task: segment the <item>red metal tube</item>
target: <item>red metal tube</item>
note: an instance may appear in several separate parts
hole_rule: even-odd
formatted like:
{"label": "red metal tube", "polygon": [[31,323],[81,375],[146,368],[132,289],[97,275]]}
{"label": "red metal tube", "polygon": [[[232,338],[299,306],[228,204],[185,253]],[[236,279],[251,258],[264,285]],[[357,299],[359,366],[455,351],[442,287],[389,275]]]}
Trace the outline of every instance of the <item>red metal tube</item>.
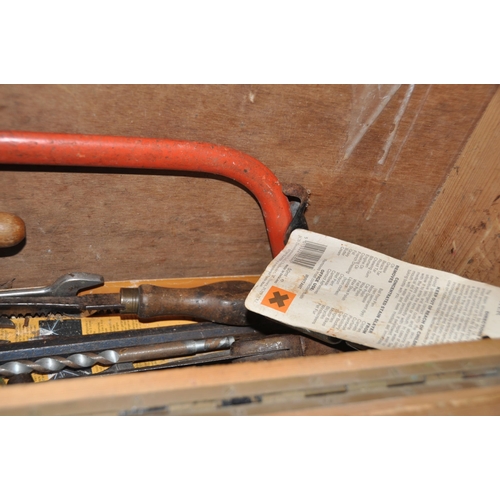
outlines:
{"label": "red metal tube", "polygon": [[285,234],[292,218],[289,202],[283,193],[279,180],[267,167],[253,157],[233,149],[208,143],[162,139],[89,135],[12,131],[0,131],[0,164],[7,164],[131,168],[210,173],[226,177],[235,181],[249,189],[257,199],[262,211],[273,256],[277,255],[284,247]]}

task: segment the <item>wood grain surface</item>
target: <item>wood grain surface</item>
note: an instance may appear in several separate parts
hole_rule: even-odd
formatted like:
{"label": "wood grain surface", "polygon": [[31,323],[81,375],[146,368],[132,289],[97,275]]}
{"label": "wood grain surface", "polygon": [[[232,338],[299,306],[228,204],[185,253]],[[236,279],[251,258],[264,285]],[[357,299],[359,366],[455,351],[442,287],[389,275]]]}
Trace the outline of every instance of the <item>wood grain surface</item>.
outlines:
{"label": "wood grain surface", "polygon": [[[115,376],[74,378],[43,383],[10,385],[0,388],[0,415],[52,415],[133,414],[164,408],[167,414],[261,415],[265,414],[382,415],[426,414],[435,415],[498,415],[500,408],[500,388],[498,376],[500,357],[500,340],[485,340],[477,342],[465,342],[379,351],[374,350],[258,362],[181,368]],[[247,398],[248,404],[224,405],[220,403],[236,398]],[[404,383],[423,378],[424,384]]]}
{"label": "wood grain surface", "polygon": [[[328,85],[324,86],[276,85],[0,85],[0,129],[158,137],[211,142],[236,148],[261,160],[284,182],[300,183],[312,191],[307,217],[311,230],[351,241],[399,258],[404,256],[414,235],[475,126],[496,91],[496,85]],[[108,280],[251,274],[260,274],[272,258],[260,210],[252,196],[237,185],[217,179],[192,176],[125,173],[51,172],[47,169],[0,166],[0,211],[18,214],[26,223],[26,240],[17,247],[0,250],[0,285],[13,279],[16,287],[48,283],[65,272],[84,271],[102,274]]]}
{"label": "wood grain surface", "polygon": [[411,262],[448,271],[473,279],[500,286],[500,92],[497,92],[474,131],[462,153],[455,163],[436,200],[408,249],[405,259]]}

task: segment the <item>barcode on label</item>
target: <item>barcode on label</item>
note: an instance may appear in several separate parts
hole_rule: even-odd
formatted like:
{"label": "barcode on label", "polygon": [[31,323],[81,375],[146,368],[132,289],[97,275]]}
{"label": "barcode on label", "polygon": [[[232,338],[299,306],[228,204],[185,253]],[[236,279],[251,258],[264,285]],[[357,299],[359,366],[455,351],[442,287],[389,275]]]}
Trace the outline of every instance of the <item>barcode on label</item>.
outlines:
{"label": "barcode on label", "polygon": [[299,250],[291,260],[292,263],[311,269],[316,265],[327,248],[326,245],[305,241],[301,246]]}

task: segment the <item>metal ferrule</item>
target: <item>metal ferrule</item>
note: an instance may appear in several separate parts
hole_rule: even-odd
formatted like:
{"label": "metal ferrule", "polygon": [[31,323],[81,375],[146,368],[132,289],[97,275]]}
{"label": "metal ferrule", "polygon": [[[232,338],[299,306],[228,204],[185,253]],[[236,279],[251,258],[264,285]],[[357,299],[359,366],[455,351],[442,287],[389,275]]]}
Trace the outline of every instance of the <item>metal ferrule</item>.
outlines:
{"label": "metal ferrule", "polygon": [[120,288],[120,300],[121,304],[124,308],[122,312],[124,314],[137,314],[139,309],[139,288]]}

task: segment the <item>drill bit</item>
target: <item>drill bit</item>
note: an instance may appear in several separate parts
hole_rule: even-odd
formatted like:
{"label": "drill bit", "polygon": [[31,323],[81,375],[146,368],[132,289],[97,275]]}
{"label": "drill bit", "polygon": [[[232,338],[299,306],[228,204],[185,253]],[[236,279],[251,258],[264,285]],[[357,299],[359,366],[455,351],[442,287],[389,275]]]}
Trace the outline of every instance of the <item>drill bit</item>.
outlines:
{"label": "drill bit", "polygon": [[[68,357],[69,355],[86,352],[98,352],[132,347],[152,345],[168,342],[228,337],[232,336],[238,339],[260,338],[272,328],[275,332],[276,326],[263,324],[258,328],[243,326],[232,326],[206,322],[180,325],[173,325],[85,335],[74,336],[54,335],[17,342],[8,342],[0,345],[0,365],[12,361],[32,360],[42,358],[59,356]],[[62,320],[61,325],[66,321]]]}
{"label": "drill bit", "polygon": [[233,336],[200,340],[190,340],[169,342],[147,346],[140,346],[118,349],[110,349],[97,353],[90,352],[73,354],[67,357],[57,356],[42,358],[36,361],[13,361],[0,365],[0,376],[7,377],[35,372],[45,374],[58,372],[66,368],[80,369],[89,368],[97,364],[105,366],[121,363],[158,360],[192,355],[197,353],[228,350],[235,340]]}

